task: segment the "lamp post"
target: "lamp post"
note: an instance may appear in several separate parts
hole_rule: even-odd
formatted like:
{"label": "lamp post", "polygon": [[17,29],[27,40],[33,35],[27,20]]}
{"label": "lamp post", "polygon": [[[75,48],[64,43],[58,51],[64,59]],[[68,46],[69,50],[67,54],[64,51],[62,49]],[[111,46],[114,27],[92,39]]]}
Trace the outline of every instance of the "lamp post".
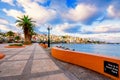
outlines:
{"label": "lamp post", "polygon": [[48,31],[48,47],[50,47],[50,30],[52,29],[49,25],[47,29]]}

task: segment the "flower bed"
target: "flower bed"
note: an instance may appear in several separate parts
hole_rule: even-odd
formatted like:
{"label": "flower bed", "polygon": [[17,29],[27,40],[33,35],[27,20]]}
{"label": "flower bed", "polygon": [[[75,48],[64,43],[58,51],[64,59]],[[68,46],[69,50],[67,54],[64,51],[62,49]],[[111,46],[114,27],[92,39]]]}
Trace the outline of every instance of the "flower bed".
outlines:
{"label": "flower bed", "polygon": [[24,44],[9,44],[9,46],[5,46],[5,48],[21,48],[26,47],[22,45]]}
{"label": "flower bed", "polygon": [[23,44],[11,44],[8,46],[23,46]]}

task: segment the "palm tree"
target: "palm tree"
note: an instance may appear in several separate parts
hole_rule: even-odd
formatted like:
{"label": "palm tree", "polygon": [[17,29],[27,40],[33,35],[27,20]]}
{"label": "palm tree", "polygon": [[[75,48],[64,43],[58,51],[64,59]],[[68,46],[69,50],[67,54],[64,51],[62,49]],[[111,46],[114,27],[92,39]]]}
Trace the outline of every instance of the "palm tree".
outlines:
{"label": "palm tree", "polygon": [[32,23],[36,21],[32,21],[32,18],[27,17],[29,16],[27,16],[25,15],[21,17],[18,17],[18,20],[16,20],[17,26],[22,27],[24,33],[25,41],[24,43],[29,44],[31,43],[31,40],[32,32],[34,32],[33,27],[36,26]]}

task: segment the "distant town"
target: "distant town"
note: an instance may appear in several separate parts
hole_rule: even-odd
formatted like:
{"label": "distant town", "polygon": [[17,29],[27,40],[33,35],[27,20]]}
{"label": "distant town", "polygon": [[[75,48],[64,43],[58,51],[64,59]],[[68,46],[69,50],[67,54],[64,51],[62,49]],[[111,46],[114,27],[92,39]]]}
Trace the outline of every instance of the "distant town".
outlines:
{"label": "distant town", "polygon": [[[83,43],[87,44],[88,43],[101,44],[105,44],[108,42],[97,41],[87,38],[75,37],[67,35],[61,36],[54,35],[50,35],[50,42],[53,43],[79,43],[77,44]],[[19,42],[23,42],[24,40],[24,35],[19,33],[11,32],[13,31],[9,31],[5,33],[0,32],[0,43],[7,42],[5,43]],[[44,43],[42,42],[47,43],[48,39],[48,35],[44,34],[40,34],[34,33],[36,34],[33,34],[31,39],[33,43],[34,42],[42,43]],[[117,44],[119,44],[118,42]]]}

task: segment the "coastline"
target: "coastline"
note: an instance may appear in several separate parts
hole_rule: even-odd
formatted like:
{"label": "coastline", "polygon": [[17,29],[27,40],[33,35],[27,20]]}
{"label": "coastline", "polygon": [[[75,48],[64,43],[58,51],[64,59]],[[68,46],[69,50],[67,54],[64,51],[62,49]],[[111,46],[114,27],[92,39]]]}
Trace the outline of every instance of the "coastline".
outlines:
{"label": "coastline", "polygon": [[45,49],[45,50],[54,62],[55,62],[58,67],[60,67],[60,69],[62,69],[66,74],[67,75],[72,78],[77,78],[79,80],[112,80],[112,79],[106,76],[96,72],[83,67],[68,63],[61,61],[52,57],[51,54],[51,50],[52,49],[49,48]]}

